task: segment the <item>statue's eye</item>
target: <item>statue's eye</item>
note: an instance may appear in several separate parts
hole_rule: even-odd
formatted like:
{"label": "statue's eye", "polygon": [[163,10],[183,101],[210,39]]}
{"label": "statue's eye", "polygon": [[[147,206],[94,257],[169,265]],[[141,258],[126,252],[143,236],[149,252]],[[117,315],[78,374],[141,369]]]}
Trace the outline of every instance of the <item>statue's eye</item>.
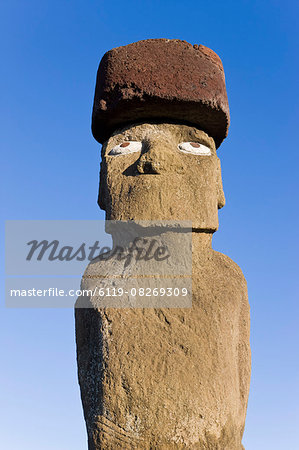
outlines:
{"label": "statue's eye", "polygon": [[203,155],[207,156],[211,155],[211,149],[208,147],[202,144],[195,142],[183,142],[178,145],[178,149],[182,152],[197,155]]}
{"label": "statue's eye", "polygon": [[137,141],[126,141],[120,144],[119,144],[112,148],[112,149],[109,153],[109,155],[124,155],[136,152],[140,152],[142,148],[142,143]]}

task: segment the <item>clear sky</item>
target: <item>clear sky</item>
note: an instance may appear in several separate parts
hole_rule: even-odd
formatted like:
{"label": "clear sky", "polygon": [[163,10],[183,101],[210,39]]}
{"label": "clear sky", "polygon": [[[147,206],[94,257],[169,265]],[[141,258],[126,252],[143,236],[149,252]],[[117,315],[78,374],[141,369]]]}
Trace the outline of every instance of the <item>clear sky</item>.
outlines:
{"label": "clear sky", "polygon": [[[231,125],[229,136],[219,149],[227,204],[219,214],[220,228],[213,240],[214,248],[227,254],[241,266],[248,283],[251,312],[252,379],[244,441],[247,450],[294,450],[299,448],[298,435],[298,206],[298,49],[299,5],[296,1],[266,0],[212,1],[142,0],[113,1],[77,0],[8,0],[2,2],[0,16],[2,66],[0,75],[2,96],[1,109],[1,145],[4,163],[1,176],[3,219],[95,219],[104,218],[96,203],[97,197],[100,147],[90,133],[90,122],[96,72],[101,56],[109,49],[147,38],[177,38],[208,46],[219,54],[224,64],[231,112]],[[73,310],[5,310],[3,299],[0,310],[1,367],[0,376],[0,448],[7,450],[87,450],[86,438],[76,373]]]}

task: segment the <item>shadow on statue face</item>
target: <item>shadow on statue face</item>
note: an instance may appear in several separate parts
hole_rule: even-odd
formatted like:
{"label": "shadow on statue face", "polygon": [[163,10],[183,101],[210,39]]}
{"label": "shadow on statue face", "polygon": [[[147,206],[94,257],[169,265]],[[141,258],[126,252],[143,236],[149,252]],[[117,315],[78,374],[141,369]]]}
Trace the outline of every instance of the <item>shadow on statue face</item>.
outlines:
{"label": "shadow on statue face", "polygon": [[141,123],[129,126],[116,131],[103,146],[102,155],[99,202],[100,207],[105,210],[107,220],[192,220],[192,228],[199,230],[217,231],[218,226],[218,209],[224,206],[225,201],[222,187],[220,162],[216,154],[214,140],[202,131],[190,126],[164,123],[156,124]]}

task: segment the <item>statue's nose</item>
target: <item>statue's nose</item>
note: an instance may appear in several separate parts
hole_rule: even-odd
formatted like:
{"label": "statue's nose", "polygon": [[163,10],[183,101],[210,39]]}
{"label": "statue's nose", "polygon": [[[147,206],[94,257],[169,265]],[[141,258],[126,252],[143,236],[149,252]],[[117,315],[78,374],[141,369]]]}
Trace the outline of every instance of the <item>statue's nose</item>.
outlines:
{"label": "statue's nose", "polygon": [[137,164],[137,169],[140,174],[159,174],[161,171],[161,162],[160,162],[157,154],[152,152],[147,152],[140,156],[138,163]]}
{"label": "statue's nose", "polygon": [[174,154],[173,143],[165,139],[161,138],[152,140],[146,144],[146,149],[137,162],[137,171],[141,174],[160,174],[169,171],[178,171],[182,170],[181,163],[180,161],[176,161],[176,158]]}

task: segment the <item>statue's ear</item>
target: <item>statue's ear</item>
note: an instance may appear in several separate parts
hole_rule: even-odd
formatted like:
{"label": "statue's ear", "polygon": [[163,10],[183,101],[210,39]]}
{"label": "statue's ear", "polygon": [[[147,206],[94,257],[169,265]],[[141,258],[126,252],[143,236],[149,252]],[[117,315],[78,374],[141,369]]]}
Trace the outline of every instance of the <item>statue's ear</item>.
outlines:
{"label": "statue's ear", "polygon": [[103,162],[101,162],[100,167],[100,171],[99,175],[100,177],[99,186],[98,199],[98,203],[99,207],[103,210],[106,210],[105,200],[106,194],[106,188],[105,190],[106,182],[106,171],[103,166]]}
{"label": "statue's ear", "polygon": [[223,189],[222,179],[221,172],[221,167],[220,160],[221,159],[217,158],[217,184],[218,202],[218,209],[221,209],[224,205],[225,207],[225,197]]}

